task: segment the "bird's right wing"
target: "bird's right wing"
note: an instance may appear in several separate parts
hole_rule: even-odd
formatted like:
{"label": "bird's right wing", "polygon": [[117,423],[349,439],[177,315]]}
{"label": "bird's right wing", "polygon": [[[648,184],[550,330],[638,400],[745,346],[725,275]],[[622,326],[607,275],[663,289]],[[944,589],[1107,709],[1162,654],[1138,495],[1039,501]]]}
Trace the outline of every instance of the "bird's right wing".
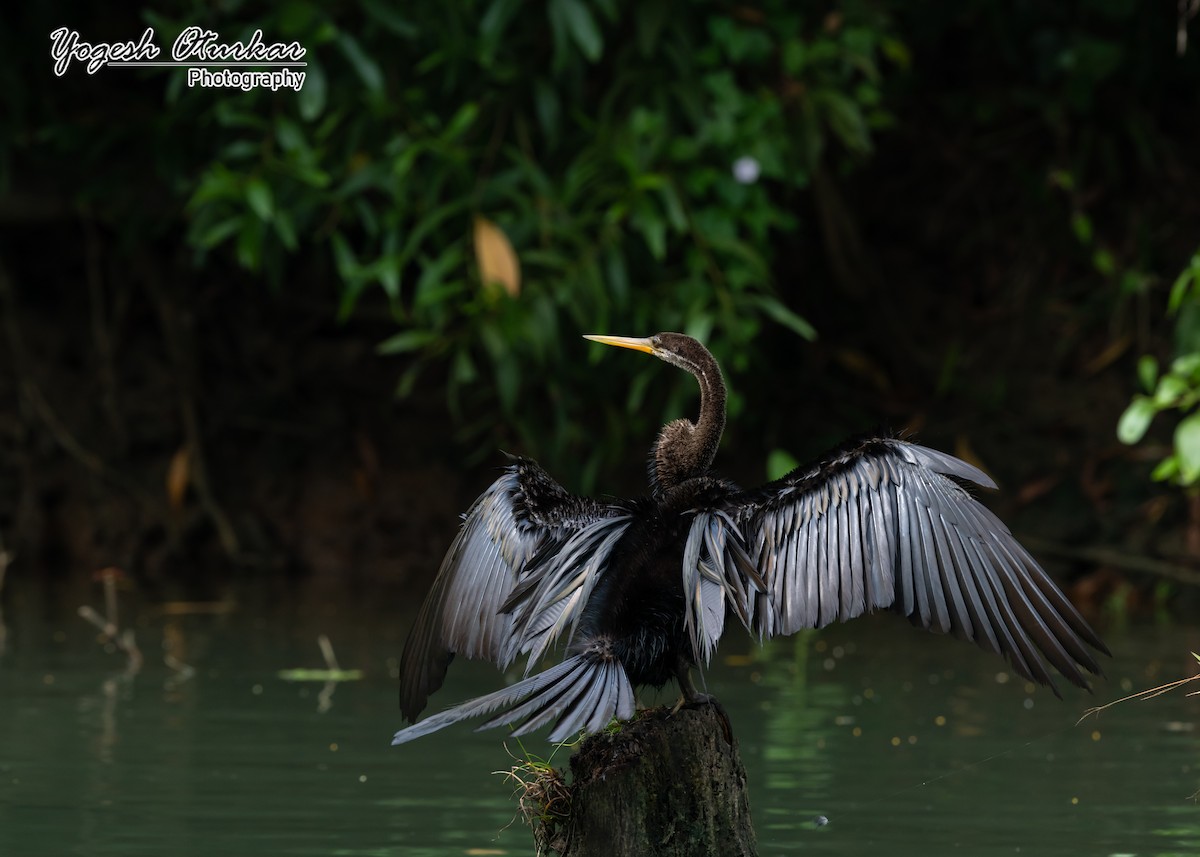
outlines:
{"label": "bird's right wing", "polygon": [[429,695],[440,687],[454,654],[489,660],[504,670],[519,653],[529,653],[532,666],[568,623],[574,623],[611,549],[629,521],[625,508],[571,495],[531,459],[515,458],[505,471],[471,506],[409,634],[400,663],[401,711],[411,721],[424,709]]}
{"label": "bird's right wing", "polygon": [[892,438],[876,438],[836,451],[810,468],[801,468],[762,488],[730,497],[722,512],[727,523],[699,556],[722,573],[712,577],[729,580],[737,553],[729,549],[735,543],[750,556],[766,587],[734,591],[726,582],[725,595],[741,601],[754,630],[765,637],[847,620],[873,609],[890,608],[929,630],[951,633],[1008,656],[1018,674],[1054,687],[1038,651],[1073,683],[1087,686],[1079,668],[1100,672],[1086,646],[1108,653],[1105,645],[1005,525],[954,480],[996,487],[982,471],[952,456]]}

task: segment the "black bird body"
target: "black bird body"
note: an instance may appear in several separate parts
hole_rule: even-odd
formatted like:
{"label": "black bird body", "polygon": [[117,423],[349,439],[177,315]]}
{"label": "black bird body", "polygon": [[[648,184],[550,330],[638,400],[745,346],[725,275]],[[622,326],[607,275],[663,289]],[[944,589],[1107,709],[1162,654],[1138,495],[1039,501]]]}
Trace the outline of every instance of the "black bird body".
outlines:
{"label": "black bird body", "polygon": [[602,576],[583,611],[577,636],[584,641],[604,637],[610,639],[613,652],[633,685],[661,687],[673,678],[678,678],[699,661],[685,633],[685,605],[680,579],[680,559],[685,549],[690,523],[688,514],[699,503],[712,502],[734,490],[733,485],[708,477],[695,477],[661,492],[633,507],[633,521],[616,546],[609,567],[621,571]]}
{"label": "black bird body", "polygon": [[[515,724],[519,735],[553,722],[552,741],[634,715],[634,687],[679,682],[686,698],[695,696],[688,670],[707,663],[725,627],[727,613],[761,638],[847,620],[875,609],[890,609],[931,630],[949,633],[1006,656],[1019,675],[1055,687],[1042,657],[1074,684],[1088,686],[1081,669],[1100,672],[1088,646],[1107,653],[1104,644],[1007,528],[961,486],[971,483],[995,488],[986,474],[956,458],[894,438],[874,437],[851,443],[758,489],[746,491],[710,473],[725,421],[725,391],[716,362],[698,341],[668,332],[646,339],[588,337],[653,354],[694,374],[701,388],[699,421],[678,420],[664,427],[650,455],[650,495],[643,499],[600,501],[572,496],[531,460],[518,457],[472,506],[409,635],[400,664],[402,713],[414,722],[442,681],[454,653],[489,660],[503,668],[525,655],[527,677],[509,687],[441,712],[396,733],[393,743],[402,743],[467,718],[494,714],[481,728]],[[567,638],[563,661],[541,673],[530,674],[563,635]]]}

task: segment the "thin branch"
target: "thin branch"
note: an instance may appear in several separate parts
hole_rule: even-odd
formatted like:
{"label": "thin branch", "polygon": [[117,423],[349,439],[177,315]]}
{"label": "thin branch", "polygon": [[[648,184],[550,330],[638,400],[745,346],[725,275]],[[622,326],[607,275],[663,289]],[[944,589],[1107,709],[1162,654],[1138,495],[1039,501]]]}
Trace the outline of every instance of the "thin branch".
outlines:
{"label": "thin branch", "polygon": [[325,634],[320,634],[317,639],[318,644],[320,648],[328,669],[332,672],[341,672],[333,648],[329,639]]}
{"label": "thin branch", "polygon": [[1193,585],[1200,585],[1200,571],[1180,565],[1100,547],[1095,548],[1077,547],[1035,537],[1022,536],[1020,541],[1032,550],[1069,559],[1083,560],[1100,565],[1108,565],[1170,578]]}
{"label": "thin branch", "polygon": [[[1077,721],[1075,725],[1079,725],[1086,718],[1093,715],[1097,715],[1108,708],[1127,701],[1137,699],[1145,701],[1155,698],[1181,686],[1200,679],[1200,672],[1198,674],[1171,682],[1157,687],[1144,690],[1123,697],[1101,706],[1094,707],[1086,710]],[[1186,695],[1191,696],[1200,694],[1200,690]]]}

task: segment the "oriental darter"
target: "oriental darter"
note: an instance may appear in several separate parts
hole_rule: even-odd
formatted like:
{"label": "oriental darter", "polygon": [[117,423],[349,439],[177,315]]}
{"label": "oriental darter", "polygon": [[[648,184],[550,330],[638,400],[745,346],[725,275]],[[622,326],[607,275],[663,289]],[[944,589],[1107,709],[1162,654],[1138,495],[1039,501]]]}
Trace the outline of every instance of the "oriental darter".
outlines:
{"label": "oriental darter", "polygon": [[[707,665],[730,616],[759,638],[790,634],[886,608],[929,630],[951,634],[1006,657],[1017,674],[1056,690],[1046,661],[1074,685],[1089,687],[1082,671],[1101,673],[1089,647],[1108,654],[1103,642],[1006,526],[963,486],[997,487],[985,473],[960,459],[891,436],[858,439],[760,488],[744,490],[710,470],[725,425],[725,388],[717,362],[698,340],[674,332],[647,337],[587,336],[596,342],[645,352],[690,372],[700,384],[699,420],[675,420],[661,429],[649,461],[650,496],[639,499],[592,499],[571,495],[531,459],[516,457],[471,507],[409,634],[400,665],[402,714],[412,723],[441,684],[454,654],[491,661],[503,670],[524,656],[526,678],[501,690],[457,705],[397,732],[392,743],[403,743],[465,719],[492,715],[479,729],[513,725],[517,735],[554,723],[549,739],[557,742],[635,715],[635,688],[677,681],[686,701],[701,700],[690,678],[691,667]],[[565,634],[564,659],[543,672],[532,672]]]}

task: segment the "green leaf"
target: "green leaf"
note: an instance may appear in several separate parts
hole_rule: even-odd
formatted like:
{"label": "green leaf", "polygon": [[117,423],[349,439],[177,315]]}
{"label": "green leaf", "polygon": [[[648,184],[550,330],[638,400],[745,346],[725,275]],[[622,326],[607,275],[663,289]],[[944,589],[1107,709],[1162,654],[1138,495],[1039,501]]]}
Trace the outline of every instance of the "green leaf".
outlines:
{"label": "green leaf", "polygon": [[835,134],[847,148],[853,151],[863,153],[870,151],[871,146],[870,137],[863,114],[857,103],[841,93],[831,90],[825,90],[820,93],[820,102],[824,107],[828,124]]}
{"label": "green leaf", "polygon": [[1200,479],[1200,411],[1189,415],[1183,419],[1177,427],[1174,436],[1176,453],[1179,458],[1181,483],[1189,485]]}
{"label": "green leaf", "polygon": [[1180,468],[1178,456],[1172,454],[1161,461],[1154,469],[1151,474],[1152,481],[1169,481],[1175,479],[1180,472]]}
{"label": "green leaf", "polygon": [[1172,361],[1171,368],[1171,372],[1182,377],[1189,379],[1193,384],[1200,383],[1200,353],[1189,353],[1181,356]]}
{"label": "green leaf", "polygon": [[642,197],[636,209],[630,217],[630,223],[642,236],[655,261],[662,261],[666,254],[666,223],[647,197]]}
{"label": "green leaf", "polygon": [[416,39],[420,33],[420,28],[408,20],[402,17],[387,3],[377,0],[361,0],[363,7],[368,15],[396,35],[408,40]]}
{"label": "green leaf", "polygon": [[1099,248],[1093,255],[1093,265],[1100,274],[1107,277],[1112,275],[1116,269],[1116,263],[1115,259],[1110,251],[1104,248]]}
{"label": "green leaf", "polygon": [[360,265],[353,251],[344,237],[340,232],[335,232],[331,237],[337,270],[342,278],[346,282],[356,279],[360,269]]}
{"label": "green leaf", "polygon": [[282,150],[287,153],[298,152],[306,153],[308,148],[305,136],[299,125],[295,122],[285,117],[280,117],[276,122],[275,128],[276,140]]}
{"label": "green leaf", "polygon": [[408,397],[412,392],[423,370],[425,364],[419,360],[411,363],[402,375],[395,389],[394,394],[398,399],[403,399]]}
{"label": "green leaf", "polygon": [[603,52],[603,40],[594,18],[588,8],[582,0],[549,0],[559,6],[568,32],[586,58],[593,63],[599,60]]}
{"label": "green leaf", "polygon": [[790,329],[806,340],[813,341],[818,337],[816,331],[809,322],[785,306],[775,298],[767,295],[759,295],[755,302],[768,317]]}
{"label": "green leaf", "polygon": [[376,354],[386,355],[410,352],[426,346],[437,338],[437,333],[427,330],[414,329],[399,332],[376,346]]}
{"label": "green leaf", "polygon": [[799,467],[799,461],[787,451],[780,449],[774,449],[769,453],[766,465],[768,482],[779,479]]}
{"label": "green leaf", "polygon": [[263,225],[257,222],[245,219],[236,244],[236,253],[239,263],[244,267],[252,271],[259,270],[262,258]]}
{"label": "green leaf", "polygon": [[1178,403],[1179,399],[1189,391],[1189,385],[1183,378],[1172,373],[1168,373],[1160,378],[1153,397],[1155,407],[1159,410],[1168,408]]}
{"label": "green leaf", "polygon": [[1081,212],[1075,212],[1071,218],[1071,224],[1073,232],[1080,243],[1087,246],[1091,243],[1093,235],[1093,229],[1091,221],[1086,215]]}
{"label": "green leaf", "polygon": [[257,177],[249,180],[245,189],[246,200],[253,212],[264,222],[270,222],[273,211],[273,200],[271,190],[265,181]]}
{"label": "green leaf", "polygon": [[320,65],[314,62],[310,61],[306,69],[306,74],[303,85],[297,97],[297,104],[300,115],[305,121],[312,121],[319,117],[325,108],[327,85],[325,75]]}
{"label": "green leaf", "polygon": [[445,141],[452,141],[461,136],[471,125],[478,114],[478,105],[473,102],[467,102],[459,108],[447,125],[442,137]]}
{"label": "green leaf", "polygon": [[1158,374],[1158,361],[1153,355],[1143,355],[1139,360],[1137,366],[1137,373],[1144,389],[1149,393],[1153,393]]}
{"label": "green leaf", "polygon": [[239,230],[246,215],[242,214],[216,223],[200,231],[193,239],[193,243],[203,248],[208,249],[217,246]]}
{"label": "green leaf", "polygon": [[298,245],[298,241],[292,221],[290,216],[286,210],[281,210],[276,212],[273,222],[276,232],[285,248],[290,251],[295,251]]}
{"label": "green leaf", "polygon": [[1141,440],[1158,410],[1150,398],[1138,395],[1134,398],[1119,419],[1117,430],[1118,439],[1124,444],[1134,444]]}
{"label": "green leaf", "polygon": [[494,46],[499,40],[512,17],[518,12],[522,4],[522,0],[493,0],[487,11],[480,20],[480,33],[488,47]]}
{"label": "green leaf", "polygon": [[380,93],[384,85],[384,78],[379,66],[373,59],[364,52],[358,42],[349,33],[341,32],[338,37],[338,41],[343,53],[352,65],[368,91],[374,94]]}
{"label": "green leaf", "polygon": [[1190,289],[1200,276],[1200,252],[1192,258],[1188,267],[1183,270],[1172,286],[1168,303],[1168,313],[1176,313]]}

